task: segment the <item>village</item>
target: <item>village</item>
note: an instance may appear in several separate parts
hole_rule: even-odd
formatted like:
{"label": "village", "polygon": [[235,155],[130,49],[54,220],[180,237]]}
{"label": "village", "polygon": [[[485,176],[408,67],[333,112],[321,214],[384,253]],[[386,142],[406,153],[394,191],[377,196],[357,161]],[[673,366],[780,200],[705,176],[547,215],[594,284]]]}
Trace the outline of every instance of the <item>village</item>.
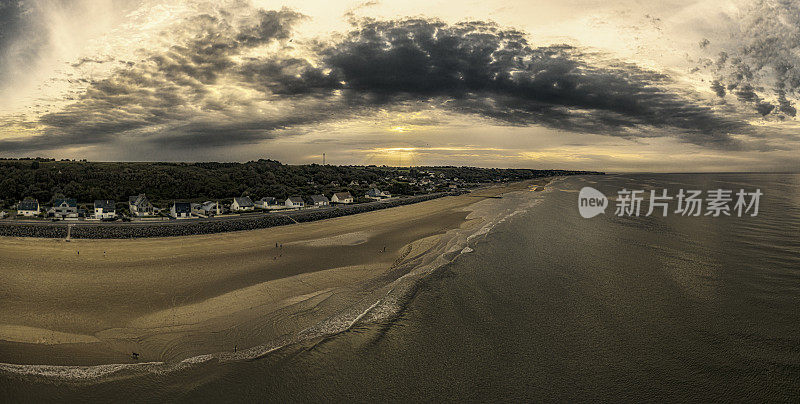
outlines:
{"label": "village", "polygon": [[261,216],[294,215],[303,211],[358,210],[375,204],[386,205],[426,196],[466,192],[487,185],[557,175],[568,175],[580,172],[558,170],[490,169],[470,167],[398,167],[376,166],[287,165],[271,160],[261,160],[242,163],[109,163],[36,158],[32,159],[0,159],[0,221],[7,223],[81,222],[90,223],[123,222],[149,222],[153,223]]}
{"label": "village", "polygon": [[[388,201],[393,198],[391,193],[372,187],[362,197],[357,199],[348,191],[332,193],[330,197],[322,194],[304,196],[291,196],[285,199],[278,199],[274,197],[263,197],[254,201],[250,196],[233,197],[227,200],[217,200],[200,202],[188,202],[174,201],[168,206],[157,206],[149,200],[146,193],[130,196],[125,204],[126,209],[118,209],[119,204],[113,200],[97,200],[89,204],[81,204],[74,198],[54,198],[51,204],[45,205],[32,198],[24,199],[17,204],[14,219],[22,220],[111,221],[121,220],[126,221],[144,221],[196,219],[218,217],[256,212],[270,212],[325,208],[337,205],[349,205],[357,202],[380,201]],[[0,216],[11,217],[7,212],[3,211]]]}

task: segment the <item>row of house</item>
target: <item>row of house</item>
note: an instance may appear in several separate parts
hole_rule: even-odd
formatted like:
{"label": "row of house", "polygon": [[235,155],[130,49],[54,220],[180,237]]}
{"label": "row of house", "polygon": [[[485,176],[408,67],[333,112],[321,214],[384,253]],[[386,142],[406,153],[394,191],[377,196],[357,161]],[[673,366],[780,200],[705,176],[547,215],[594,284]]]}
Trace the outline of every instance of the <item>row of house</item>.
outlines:
{"label": "row of house", "polygon": [[[306,207],[308,202],[299,196],[289,196],[286,200],[280,201],[273,197],[265,197],[253,202],[250,197],[235,197],[231,206],[231,211],[247,211],[254,210],[255,208],[272,210],[273,209],[300,208]],[[323,194],[309,196],[310,203],[308,205],[318,207],[327,206],[332,203],[347,204],[354,203],[354,197],[348,192],[334,193],[330,199]]]}
{"label": "row of house", "polygon": [[[308,202],[300,196],[291,196],[285,200],[280,201],[273,197],[264,197],[253,203],[250,197],[235,197],[230,207],[230,211],[239,212],[251,211],[256,208],[269,210],[278,209],[290,209],[303,208],[307,206],[320,207],[328,206],[332,203],[343,204],[349,204],[354,203],[354,197],[348,192],[339,192],[333,194],[330,199],[324,195],[311,195]],[[169,215],[174,218],[179,219],[194,217],[205,217],[222,214],[223,210],[218,201],[207,201],[203,203],[175,202],[171,205]],[[47,211],[48,215],[56,218],[69,219],[87,215],[78,208],[77,200],[73,198],[62,198],[53,200],[53,206]],[[158,211],[144,193],[128,198],[129,209],[131,217],[145,217],[157,215]],[[95,200],[92,217],[102,220],[116,218],[116,202],[112,200]],[[26,199],[18,203],[16,215],[28,217],[38,216],[42,211],[42,207],[36,199]],[[373,195],[377,195],[379,199],[386,196],[376,189],[370,191]]]}
{"label": "row of house", "polygon": [[[53,201],[53,205],[45,211],[36,199],[26,199],[20,202],[17,207],[17,216],[32,217],[40,215],[43,211],[49,216],[64,219],[75,219],[81,216],[87,216],[85,211],[78,208],[77,200],[73,198],[58,198]],[[112,200],[95,200],[92,216],[97,219],[107,219],[116,217],[116,203]]]}

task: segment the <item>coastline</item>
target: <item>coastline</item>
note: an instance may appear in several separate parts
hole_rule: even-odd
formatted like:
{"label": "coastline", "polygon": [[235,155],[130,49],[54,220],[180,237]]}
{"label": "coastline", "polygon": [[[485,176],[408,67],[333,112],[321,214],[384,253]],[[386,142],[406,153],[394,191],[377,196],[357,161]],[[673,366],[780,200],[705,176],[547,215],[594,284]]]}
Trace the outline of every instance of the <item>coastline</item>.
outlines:
{"label": "coastline", "polygon": [[[0,361],[7,372],[26,373],[38,367],[38,374],[64,374],[86,374],[88,365],[102,374],[117,365],[135,364],[137,368],[181,366],[188,361],[257,356],[288,343],[342,331],[362,321],[372,321],[390,314],[419,279],[464,251],[467,238],[479,235],[487,221],[477,209],[481,203],[501,194],[534,189],[553,180],[546,178],[481,189],[477,195],[450,196],[424,202],[350,216],[265,229],[205,235],[125,240],[73,240],[9,238],[0,240],[0,261],[9,262],[1,269],[8,281],[2,292],[8,304],[0,310],[6,324],[0,325]],[[129,357],[133,351],[140,354],[138,361]]]}

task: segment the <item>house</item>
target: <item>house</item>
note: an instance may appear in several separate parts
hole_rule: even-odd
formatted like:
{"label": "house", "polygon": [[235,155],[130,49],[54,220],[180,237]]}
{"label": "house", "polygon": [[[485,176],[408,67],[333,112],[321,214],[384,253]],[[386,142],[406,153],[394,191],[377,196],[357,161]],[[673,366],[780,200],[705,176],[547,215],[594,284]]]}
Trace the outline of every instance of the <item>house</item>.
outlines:
{"label": "house", "polygon": [[54,200],[53,205],[50,211],[57,218],[65,219],[70,218],[78,218],[77,200],[73,198],[60,198]]}
{"label": "house", "polygon": [[297,196],[290,196],[290,197],[286,199],[285,204],[286,207],[295,208],[301,208],[305,206],[305,202],[304,201],[301,197]]}
{"label": "house", "polygon": [[222,208],[218,202],[212,201],[206,201],[200,206],[200,210],[203,215],[207,216],[218,215],[222,214]]}
{"label": "house", "polygon": [[338,193],[334,193],[331,199],[331,202],[336,203],[349,204],[354,202],[354,199],[350,192],[340,192]]}
{"label": "house", "polygon": [[28,198],[20,202],[17,207],[17,216],[37,216],[40,212],[40,206],[38,200]]}
{"label": "house", "polygon": [[231,211],[250,211],[254,210],[254,205],[252,201],[247,195],[243,197],[237,197],[233,198],[233,202],[231,205]]}
{"label": "house", "polygon": [[330,201],[326,196],[322,195],[311,195],[310,198],[314,207],[321,207],[328,206],[330,205]]}
{"label": "house", "polygon": [[202,210],[202,204],[198,203],[192,203],[190,204],[191,208],[191,214],[194,216],[200,216],[205,214]]}
{"label": "house", "polygon": [[272,197],[265,197],[255,202],[255,206],[261,209],[275,209],[281,206],[278,203],[276,198]]}
{"label": "house", "polygon": [[137,196],[129,196],[129,210],[132,217],[152,216],[155,211],[153,206],[145,195],[146,194],[140,194]]}
{"label": "house", "polygon": [[94,200],[94,217],[97,219],[112,219],[116,217],[115,201],[111,200]]}
{"label": "house", "polygon": [[370,199],[379,200],[383,198],[383,193],[377,188],[372,188],[366,193],[365,197]]}
{"label": "house", "polygon": [[191,218],[192,209],[190,203],[186,202],[174,202],[171,208],[170,212],[170,216],[176,219],[186,219]]}

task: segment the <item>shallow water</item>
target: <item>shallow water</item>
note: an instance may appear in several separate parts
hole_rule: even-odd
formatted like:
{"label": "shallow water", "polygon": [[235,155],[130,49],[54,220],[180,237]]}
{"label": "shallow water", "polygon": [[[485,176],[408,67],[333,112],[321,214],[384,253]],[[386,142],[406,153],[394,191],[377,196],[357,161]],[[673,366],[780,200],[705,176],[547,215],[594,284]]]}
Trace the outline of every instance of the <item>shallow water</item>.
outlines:
{"label": "shallow water", "polygon": [[[491,224],[451,239],[446,258],[456,258],[415,284],[411,294],[391,302],[402,309],[385,316],[371,314],[343,332],[298,343],[253,358],[237,360],[210,357],[196,363],[154,371],[118,371],[98,379],[72,380],[8,373],[2,374],[2,399],[18,401],[43,399],[117,401],[197,400],[252,401],[398,401],[403,400],[468,401],[794,401],[800,398],[800,175],[768,174],[635,175],[571,178],[553,184],[547,192],[520,192],[481,207],[504,211]],[[680,189],[762,189],[758,217],[615,217],[612,206],[604,214],[588,220],[578,216],[576,191],[590,185],[610,196],[620,189]]]}

